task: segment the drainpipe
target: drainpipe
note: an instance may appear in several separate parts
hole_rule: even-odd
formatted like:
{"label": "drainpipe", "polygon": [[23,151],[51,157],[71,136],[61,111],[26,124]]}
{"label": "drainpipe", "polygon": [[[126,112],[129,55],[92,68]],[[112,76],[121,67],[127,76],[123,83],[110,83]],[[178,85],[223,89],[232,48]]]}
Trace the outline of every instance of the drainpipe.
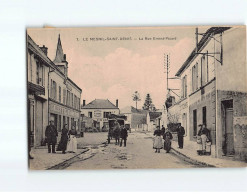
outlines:
{"label": "drainpipe", "polygon": [[55,69],[50,70],[50,66],[49,68],[48,77],[48,126],[49,124],[50,115],[49,108],[49,104],[50,90],[50,73],[54,72]]}

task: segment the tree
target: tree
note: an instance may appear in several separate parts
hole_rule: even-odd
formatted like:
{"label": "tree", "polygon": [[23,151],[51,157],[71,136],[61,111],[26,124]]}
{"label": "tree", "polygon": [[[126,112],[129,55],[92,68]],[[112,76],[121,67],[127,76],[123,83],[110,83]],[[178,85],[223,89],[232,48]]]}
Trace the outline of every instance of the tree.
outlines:
{"label": "tree", "polygon": [[139,92],[137,91],[136,90],[132,96],[134,102],[135,100],[136,104],[136,110],[137,108],[137,102],[140,101],[141,101]]}
{"label": "tree", "polygon": [[145,110],[155,111],[156,110],[154,104],[153,105],[152,100],[150,94],[147,94],[146,97],[143,107],[144,111]]}

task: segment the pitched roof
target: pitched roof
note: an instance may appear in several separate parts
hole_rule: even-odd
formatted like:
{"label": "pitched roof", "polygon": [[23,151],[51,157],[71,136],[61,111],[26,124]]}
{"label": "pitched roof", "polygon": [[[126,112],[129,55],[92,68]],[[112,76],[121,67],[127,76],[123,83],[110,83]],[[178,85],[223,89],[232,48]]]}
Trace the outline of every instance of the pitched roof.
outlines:
{"label": "pitched roof", "polygon": [[60,38],[60,34],[59,34],[57,46],[56,54],[55,58],[53,62],[56,63],[60,63],[67,60],[64,59],[64,55],[61,42]]}
{"label": "pitched roof", "polygon": [[81,108],[83,109],[118,109],[118,107],[117,107],[113,104],[107,99],[96,99],[86,105]]}
{"label": "pitched roof", "polygon": [[162,112],[149,112],[150,120],[153,120],[157,118],[162,115]]}
{"label": "pitched roof", "polygon": [[[211,28],[207,30],[205,34],[203,36],[198,44],[198,51],[200,51],[203,47],[206,42],[214,35],[222,33],[227,30],[231,28],[232,27],[211,27]],[[187,59],[177,72],[175,75],[176,76],[180,76],[181,74],[184,70],[190,63],[194,58],[194,57],[198,55],[196,52],[196,47],[191,53]]]}

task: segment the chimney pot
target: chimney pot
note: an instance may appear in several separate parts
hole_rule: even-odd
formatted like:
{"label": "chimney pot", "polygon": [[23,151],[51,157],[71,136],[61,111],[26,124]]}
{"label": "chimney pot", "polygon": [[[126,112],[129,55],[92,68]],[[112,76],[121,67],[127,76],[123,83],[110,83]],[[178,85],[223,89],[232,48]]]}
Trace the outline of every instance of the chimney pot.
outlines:
{"label": "chimney pot", "polygon": [[47,46],[46,48],[44,44],[42,47],[39,48],[45,53],[46,57],[48,53],[48,49]]}
{"label": "chimney pot", "polygon": [[116,99],[116,107],[118,107],[118,99]]}
{"label": "chimney pot", "polygon": [[87,105],[86,104],[86,100],[83,100],[83,106]]}

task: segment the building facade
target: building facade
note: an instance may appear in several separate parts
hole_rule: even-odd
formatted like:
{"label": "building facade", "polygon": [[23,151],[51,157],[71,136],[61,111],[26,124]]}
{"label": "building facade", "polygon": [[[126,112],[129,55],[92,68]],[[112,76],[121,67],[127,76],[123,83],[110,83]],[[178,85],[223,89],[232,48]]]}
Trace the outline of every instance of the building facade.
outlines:
{"label": "building facade", "polygon": [[83,104],[81,108],[81,113],[82,115],[93,119],[93,121],[97,121],[96,128],[101,129],[104,125],[107,129],[109,127],[108,120],[108,116],[112,114],[118,115],[119,113],[120,115],[120,111],[118,107],[118,100],[116,100],[116,106],[107,99],[96,99],[94,100],[88,104],[86,104],[85,100],[83,100]]}
{"label": "building facade", "polygon": [[63,124],[68,124],[71,129],[71,125],[75,125],[76,129],[79,130],[80,108],[80,99],[82,90],[69,78],[67,73],[68,63],[66,60],[66,56],[63,54],[60,35],[58,39],[56,58],[53,63],[47,55],[48,49],[46,46],[40,47],[33,41],[29,35],[27,37],[27,70],[28,104],[28,128],[32,133],[33,146],[40,146],[45,136],[45,130],[50,121],[53,120],[58,130],[62,129]]}
{"label": "building facade", "polygon": [[50,70],[54,69],[51,64],[50,60],[45,54],[42,49],[46,47],[40,48],[31,38],[30,36],[27,36],[27,74],[28,94],[27,103],[28,109],[27,107],[28,115],[28,128],[30,132],[31,130],[32,136],[32,145],[36,146],[40,145],[45,133],[45,128],[47,125],[49,120],[47,115],[48,111],[48,75]]}
{"label": "building facade", "polygon": [[[211,133],[212,143],[211,154],[216,157],[231,156],[242,159],[246,159],[246,140],[240,145],[238,140],[244,141],[238,134],[237,130],[234,130],[234,125],[237,127],[242,126],[233,123],[240,117],[242,122],[246,116],[246,94],[247,90],[246,85],[246,67],[245,28],[237,27],[212,27],[202,34],[202,38],[195,48],[175,75],[181,79],[181,96],[178,102],[168,109],[168,115],[178,115],[178,120],[184,126],[187,133],[186,139],[195,142],[199,124],[206,124]],[[236,37],[239,37],[238,41],[236,41]]]}
{"label": "building facade", "polygon": [[82,90],[68,77],[68,63],[66,60],[66,56],[63,52],[60,36],[59,34],[57,46],[56,56],[53,62],[56,66],[56,69],[49,74],[49,120],[53,120],[56,127],[59,132],[62,129],[64,124],[67,124],[69,129],[74,125],[76,130],[80,130],[80,102]]}

